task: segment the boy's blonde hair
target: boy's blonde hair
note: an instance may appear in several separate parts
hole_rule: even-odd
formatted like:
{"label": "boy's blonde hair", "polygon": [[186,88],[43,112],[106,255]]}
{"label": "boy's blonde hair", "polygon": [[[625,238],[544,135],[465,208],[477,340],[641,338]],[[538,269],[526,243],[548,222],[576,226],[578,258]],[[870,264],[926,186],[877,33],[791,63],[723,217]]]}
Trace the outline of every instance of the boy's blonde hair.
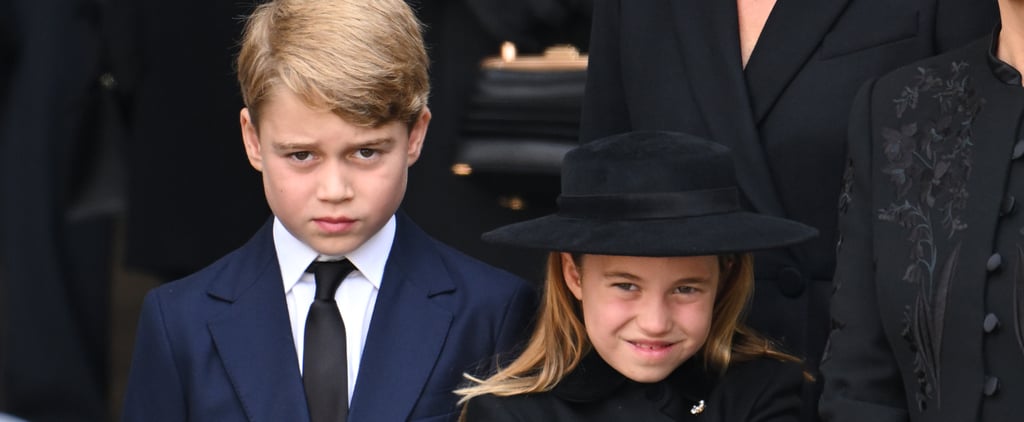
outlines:
{"label": "boy's blonde hair", "polygon": [[275,0],[257,7],[247,20],[237,64],[237,73],[244,101],[255,125],[261,108],[274,88],[284,87],[296,94],[310,107],[332,111],[353,125],[376,127],[396,120],[412,125],[426,105],[429,93],[428,61],[421,33],[421,25],[408,5],[402,0]]}
{"label": "boy's blonde hair", "polygon": [[[562,267],[562,254],[553,251],[548,258],[544,295],[536,327],[522,354],[514,361],[489,378],[481,379],[465,375],[476,384],[454,391],[461,396],[460,404],[480,395],[490,394],[504,396],[545,392],[550,390],[577,366],[591,348],[583,321],[581,307],[566,285]],[[742,321],[744,312],[753,290],[753,261],[751,253],[719,255],[720,276],[719,288],[714,305],[710,333],[702,351],[703,364],[713,371],[724,372],[732,362],[749,360],[764,357],[797,362],[797,359],[776,349],[771,342],[746,326]],[[572,259],[581,271],[585,271],[581,257],[575,254]]]}

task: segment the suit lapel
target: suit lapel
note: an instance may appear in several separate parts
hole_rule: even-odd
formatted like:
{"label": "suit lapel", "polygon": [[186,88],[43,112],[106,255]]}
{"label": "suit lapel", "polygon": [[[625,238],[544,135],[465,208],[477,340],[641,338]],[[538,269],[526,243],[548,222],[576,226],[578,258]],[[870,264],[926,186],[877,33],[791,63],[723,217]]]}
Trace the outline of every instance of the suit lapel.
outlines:
{"label": "suit lapel", "polygon": [[387,264],[363,353],[349,417],[353,421],[378,420],[407,420],[425,385],[442,350],[454,315],[431,301],[435,294],[453,291],[454,287],[432,243],[409,219],[399,215],[395,239]]}
{"label": "suit lapel", "polygon": [[677,23],[675,27],[685,69],[684,76],[689,82],[694,93],[696,103],[707,123],[712,140],[728,146],[732,149],[740,186],[755,209],[763,213],[779,216],[784,215],[751,112],[751,106],[743,73],[739,49],[738,18],[735,0],[688,0],[684,1],[669,1]]}
{"label": "suit lapel", "polygon": [[269,222],[238,252],[241,256],[232,267],[224,272],[238,275],[230,279],[221,279],[209,288],[209,296],[229,303],[226,311],[207,324],[221,360],[249,420],[309,420],[289,319],[277,258],[273,246],[272,226]]}
{"label": "suit lapel", "polygon": [[[760,122],[775,103],[786,87],[804,65],[818,47],[826,34],[845,7],[849,0],[778,0],[759,38],[745,71],[754,122]],[[735,3],[729,0],[724,3]]]}

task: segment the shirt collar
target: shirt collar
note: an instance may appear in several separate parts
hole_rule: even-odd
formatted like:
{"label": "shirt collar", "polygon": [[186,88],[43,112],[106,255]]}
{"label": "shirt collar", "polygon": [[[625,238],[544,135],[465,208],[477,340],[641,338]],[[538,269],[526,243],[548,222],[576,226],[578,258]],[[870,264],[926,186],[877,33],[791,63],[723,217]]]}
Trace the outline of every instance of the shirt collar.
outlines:
{"label": "shirt collar", "polygon": [[[349,259],[357,269],[376,289],[380,289],[383,278],[385,266],[393,244],[396,230],[396,220],[393,215],[382,228],[356,249],[344,256],[335,257],[323,256],[329,260],[345,258]],[[275,216],[273,226],[273,236],[285,292],[288,293],[299,281],[312,261],[320,256],[317,252],[290,233]]]}
{"label": "shirt collar", "polygon": [[997,55],[999,35],[1001,30],[1001,23],[996,25],[993,31],[988,57],[988,60],[993,73],[1001,82],[1012,85],[1020,86],[1022,81],[1021,73],[1011,65],[999,59]]}

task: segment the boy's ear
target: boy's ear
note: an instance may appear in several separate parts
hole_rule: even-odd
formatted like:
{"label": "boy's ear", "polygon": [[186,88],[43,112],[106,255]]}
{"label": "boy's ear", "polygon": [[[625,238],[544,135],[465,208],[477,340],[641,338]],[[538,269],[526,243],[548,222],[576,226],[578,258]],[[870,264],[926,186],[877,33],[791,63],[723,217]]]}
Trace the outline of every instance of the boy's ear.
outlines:
{"label": "boy's ear", "polygon": [[424,106],[418,117],[410,129],[410,133],[407,153],[409,166],[416,162],[421,152],[427,131],[432,115],[428,107]]}
{"label": "boy's ear", "polygon": [[243,141],[247,156],[252,167],[258,171],[262,171],[262,162],[261,149],[258,132],[254,122],[252,120],[248,108],[242,108],[240,115],[240,122]]}
{"label": "boy's ear", "polygon": [[582,289],[580,271],[570,253],[561,252],[561,265],[564,279],[566,284],[569,289],[578,300],[582,300]]}

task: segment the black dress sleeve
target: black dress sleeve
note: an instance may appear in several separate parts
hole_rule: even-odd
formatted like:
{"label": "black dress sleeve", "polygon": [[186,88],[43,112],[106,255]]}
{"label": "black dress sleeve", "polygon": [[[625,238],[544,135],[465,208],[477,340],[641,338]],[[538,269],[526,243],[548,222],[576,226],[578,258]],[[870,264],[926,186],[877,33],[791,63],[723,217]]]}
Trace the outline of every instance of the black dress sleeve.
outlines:
{"label": "black dress sleeve", "polygon": [[821,367],[825,388],[818,408],[823,420],[830,422],[854,421],[901,422],[908,420],[900,369],[885,334],[880,316],[876,285],[874,259],[875,251],[872,223],[876,205],[872,203],[873,191],[873,175],[872,154],[875,129],[872,120],[872,94],[875,81],[869,81],[861,89],[854,102],[849,128],[847,172],[839,201],[839,236],[836,273],[834,278],[835,290],[831,305],[832,329]]}

